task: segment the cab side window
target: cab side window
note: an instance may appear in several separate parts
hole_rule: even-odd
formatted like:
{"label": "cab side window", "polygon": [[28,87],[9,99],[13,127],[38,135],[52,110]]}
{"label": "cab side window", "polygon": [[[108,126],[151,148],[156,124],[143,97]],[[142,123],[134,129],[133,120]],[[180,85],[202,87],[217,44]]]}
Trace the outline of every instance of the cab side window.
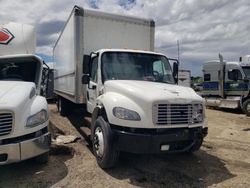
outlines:
{"label": "cab side window", "polygon": [[205,74],[204,75],[204,81],[208,81],[206,82],[211,81],[211,75],[207,73]]}
{"label": "cab side window", "polygon": [[97,76],[98,62],[98,57],[94,57],[91,62],[91,66],[90,70],[91,68],[90,73],[90,80],[96,83],[97,81]]}
{"label": "cab side window", "polygon": [[242,72],[241,74],[240,70],[236,69],[232,69],[234,70],[229,70],[228,73],[228,79],[231,80],[237,81],[238,80],[242,80]]}

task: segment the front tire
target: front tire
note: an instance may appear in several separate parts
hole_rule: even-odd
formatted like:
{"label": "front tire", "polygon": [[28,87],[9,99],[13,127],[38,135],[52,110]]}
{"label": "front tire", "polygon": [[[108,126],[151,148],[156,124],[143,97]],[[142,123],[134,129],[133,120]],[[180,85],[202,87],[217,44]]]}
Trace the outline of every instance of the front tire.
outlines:
{"label": "front tire", "polygon": [[109,168],[114,167],[119,157],[119,151],[115,150],[113,142],[113,137],[111,129],[109,123],[105,121],[103,117],[99,116],[96,120],[92,129],[92,139],[93,151],[96,158],[98,164],[101,168],[105,169]]}
{"label": "front tire", "polygon": [[242,109],[244,113],[248,116],[250,116],[250,99],[247,99],[247,100],[243,102],[243,107],[242,105],[243,108]]}

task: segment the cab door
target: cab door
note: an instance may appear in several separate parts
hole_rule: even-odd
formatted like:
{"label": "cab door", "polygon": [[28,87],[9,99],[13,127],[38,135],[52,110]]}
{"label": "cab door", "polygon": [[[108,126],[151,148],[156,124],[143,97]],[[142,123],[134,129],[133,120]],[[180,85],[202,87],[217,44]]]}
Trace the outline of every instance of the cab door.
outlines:
{"label": "cab door", "polygon": [[243,77],[244,79],[244,74],[240,67],[231,65],[232,66],[227,66],[226,69],[225,83],[224,88],[226,96],[227,95],[234,95],[232,96],[239,95],[244,95],[244,93],[248,91],[248,84],[244,82]]}
{"label": "cab door", "polygon": [[87,86],[87,109],[89,113],[92,113],[94,109],[96,106],[97,91],[97,87],[98,73],[97,75],[98,67],[98,56],[95,56],[91,58],[90,63],[90,78],[89,82]]}

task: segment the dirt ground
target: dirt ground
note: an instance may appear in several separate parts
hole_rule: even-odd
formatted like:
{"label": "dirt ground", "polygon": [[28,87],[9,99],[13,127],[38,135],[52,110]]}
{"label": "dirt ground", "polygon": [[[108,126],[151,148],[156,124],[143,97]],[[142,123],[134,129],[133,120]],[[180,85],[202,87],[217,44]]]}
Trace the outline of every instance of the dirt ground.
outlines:
{"label": "dirt ground", "polygon": [[123,154],[118,164],[115,168],[108,170],[102,170],[97,164],[88,144],[83,138],[84,134],[82,130],[83,122],[83,117],[74,116],[64,117],[60,117],[57,112],[55,105],[50,105],[50,112],[51,124],[56,126],[62,131],[57,131],[57,133],[76,135],[82,137],[77,142],[64,145],[53,145],[50,155],[49,161],[47,165],[39,165],[30,160],[15,164],[0,166],[0,188],[5,187],[105,187],[184,187],[250,187],[250,118],[238,112],[207,109],[206,114],[208,120],[209,132],[200,151],[193,154],[148,155]]}

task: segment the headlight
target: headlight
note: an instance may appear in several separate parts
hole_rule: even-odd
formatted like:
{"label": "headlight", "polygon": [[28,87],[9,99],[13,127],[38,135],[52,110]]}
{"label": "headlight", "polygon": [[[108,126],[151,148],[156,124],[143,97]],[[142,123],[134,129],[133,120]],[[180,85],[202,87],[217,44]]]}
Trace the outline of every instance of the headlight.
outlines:
{"label": "headlight", "polygon": [[124,108],[120,107],[117,107],[113,108],[113,115],[118,118],[121,119],[127,120],[140,121],[141,119],[138,113],[134,111]]}
{"label": "headlight", "polygon": [[203,110],[203,105],[201,104],[194,104],[193,107],[192,119],[192,123],[199,123],[203,122],[204,117]]}
{"label": "headlight", "polygon": [[31,116],[27,119],[26,127],[34,127],[47,121],[48,119],[48,114],[46,110],[41,110],[41,111]]}

